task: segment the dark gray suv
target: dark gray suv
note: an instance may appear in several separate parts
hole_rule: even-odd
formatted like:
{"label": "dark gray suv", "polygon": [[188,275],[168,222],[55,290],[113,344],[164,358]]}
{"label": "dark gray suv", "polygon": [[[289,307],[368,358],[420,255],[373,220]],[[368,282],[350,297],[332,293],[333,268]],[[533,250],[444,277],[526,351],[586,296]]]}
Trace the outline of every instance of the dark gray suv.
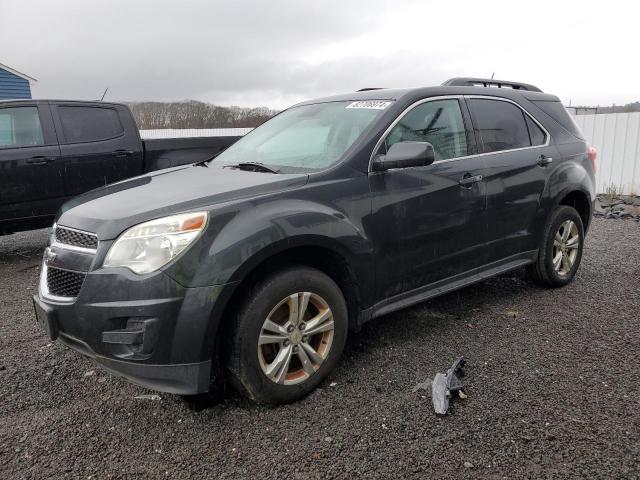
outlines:
{"label": "dark gray suv", "polygon": [[58,215],[44,259],[39,291],[34,300],[37,317],[50,336],[131,381],[153,389],[185,395],[205,394],[226,380],[251,399],[267,403],[291,402],[310,392],[337,364],[349,332],[371,319],[524,265],[535,282],[555,288],[571,282],[578,268],[594,200],[595,151],[590,148],[557,98],[521,83],[465,78],[451,80],[438,87],[400,90],[376,89],[305,102],[282,112],[228,148],[215,160],[159,171],[94,190],[66,204]]}

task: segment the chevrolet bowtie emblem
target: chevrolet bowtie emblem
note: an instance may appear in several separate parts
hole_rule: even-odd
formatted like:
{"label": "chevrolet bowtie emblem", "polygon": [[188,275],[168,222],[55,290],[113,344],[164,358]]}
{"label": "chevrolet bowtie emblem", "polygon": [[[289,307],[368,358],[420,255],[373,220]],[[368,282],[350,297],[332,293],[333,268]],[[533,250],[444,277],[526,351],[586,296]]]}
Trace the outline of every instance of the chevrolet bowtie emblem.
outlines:
{"label": "chevrolet bowtie emblem", "polygon": [[53,262],[57,255],[56,253],[52,251],[48,246],[45,250],[44,255],[44,261],[47,265]]}

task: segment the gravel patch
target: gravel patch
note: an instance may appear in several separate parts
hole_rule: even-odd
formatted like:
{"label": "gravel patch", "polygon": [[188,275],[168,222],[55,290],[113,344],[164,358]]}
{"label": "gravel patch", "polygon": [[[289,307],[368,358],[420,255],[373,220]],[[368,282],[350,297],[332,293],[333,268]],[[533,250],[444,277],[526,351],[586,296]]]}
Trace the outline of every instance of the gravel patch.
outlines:
{"label": "gravel patch", "polygon": [[[190,411],[178,397],[152,392],[105,373],[88,360],[48,340],[35,324],[30,297],[36,287],[47,230],[0,237],[0,478],[334,478],[640,478],[640,374],[638,369],[640,294],[640,223],[596,219],[588,236],[582,266],[574,282],[564,289],[548,290],[531,285],[520,270],[372,322],[350,337],[342,362],[321,388],[300,403],[274,408],[256,406],[230,392],[220,404],[198,413]],[[413,386],[446,370],[457,355],[466,356],[467,399],[454,401],[448,417],[434,416],[427,392],[412,393]]]}

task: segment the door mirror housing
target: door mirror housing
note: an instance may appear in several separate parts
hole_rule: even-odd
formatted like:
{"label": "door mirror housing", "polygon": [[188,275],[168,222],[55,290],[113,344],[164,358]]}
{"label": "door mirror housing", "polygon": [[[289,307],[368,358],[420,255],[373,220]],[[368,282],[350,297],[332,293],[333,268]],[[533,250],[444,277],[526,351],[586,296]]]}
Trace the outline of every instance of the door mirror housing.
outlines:
{"label": "door mirror housing", "polygon": [[391,146],[386,154],[375,156],[372,166],[373,171],[383,171],[395,168],[401,168],[427,166],[433,163],[435,159],[434,150],[432,144],[428,142],[407,141],[395,143]]}

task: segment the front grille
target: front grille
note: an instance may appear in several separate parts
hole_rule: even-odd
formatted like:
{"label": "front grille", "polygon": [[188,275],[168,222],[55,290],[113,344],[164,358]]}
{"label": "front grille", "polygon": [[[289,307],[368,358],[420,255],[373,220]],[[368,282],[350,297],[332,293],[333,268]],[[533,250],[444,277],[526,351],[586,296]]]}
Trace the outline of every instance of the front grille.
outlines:
{"label": "front grille", "polygon": [[80,291],[81,287],[86,275],[85,273],[71,271],[49,267],[47,269],[47,287],[50,294],[63,297],[77,297]]}
{"label": "front grille", "polygon": [[55,230],[55,237],[57,242],[68,245],[95,250],[98,245],[98,239],[96,235],[92,233],[79,231],[59,226],[57,226]]}

